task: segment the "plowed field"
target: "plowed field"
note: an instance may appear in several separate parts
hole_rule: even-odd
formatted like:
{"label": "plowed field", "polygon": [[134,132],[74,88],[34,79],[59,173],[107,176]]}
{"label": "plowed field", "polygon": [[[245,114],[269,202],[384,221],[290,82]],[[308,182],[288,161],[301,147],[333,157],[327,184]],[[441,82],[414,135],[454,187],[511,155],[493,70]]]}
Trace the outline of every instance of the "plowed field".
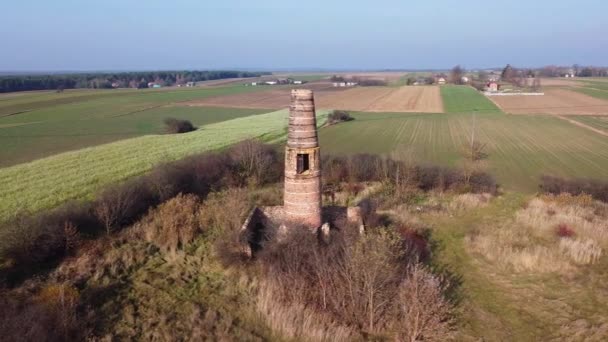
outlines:
{"label": "plowed field", "polygon": [[503,111],[513,114],[543,114],[566,115],[608,115],[608,101],[596,98],[572,91],[563,89],[550,89],[545,91],[545,95],[541,96],[493,96],[489,98],[498,105]]}
{"label": "plowed field", "polygon": [[[318,108],[376,112],[420,112],[439,113],[443,112],[443,105],[439,88],[434,86],[408,87],[376,87],[334,88],[329,85],[325,87],[317,86],[315,90],[315,101]],[[211,106],[245,108],[284,108],[288,106],[290,101],[290,88],[277,88],[266,91],[244,94],[214,97],[185,103],[190,106]]]}

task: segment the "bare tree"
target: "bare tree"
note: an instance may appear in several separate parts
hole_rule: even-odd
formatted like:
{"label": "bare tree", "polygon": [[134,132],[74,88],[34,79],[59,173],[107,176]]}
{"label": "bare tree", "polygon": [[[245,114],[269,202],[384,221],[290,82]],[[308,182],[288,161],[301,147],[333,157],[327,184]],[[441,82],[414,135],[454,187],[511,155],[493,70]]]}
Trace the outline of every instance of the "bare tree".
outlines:
{"label": "bare tree", "polygon": [[464,75],[465,71],[464,67],[463,69],[460,65],[458,65],[453,68],[452,69],[450,73],[450,82],[454,84],[462,84],[462,78]]}
{"label": "bare tree", "polygon": [[95,205],[94,209],[94,213],[99,220],[103,223],[108,235],[114,230],[118,228],[128,215],[131,208],[136,199],[136,195],[133,187],[123,187],[117,186],[104,191]]}
{"label": "bare tree", "polygon": [[275,156],[271,148],[254,139],[248,139],[236,145],[231,149],[230,154],[232,158],[237,165],[242,177],[250,180],[258,184],[263,182],[268,168],[272,163]]}
{"label": "bare tree", "polygon": [[535,77],[532,85],[532,89],[535,93],[536,92],[540,91],[541,87],[541,80],[539,76]]}
{"label": "bare tree", "polygon": [[446,289],[446,285],[441,278],[434,275],[418,264],[408,267],[408,275],[405,281],[400,286],[398,299],[400,308],[398,322],[400,334],[404,341],[444,341],[454,337],[453,327],[454,321],[451,314],[452,310],[452,305],[443,295]]}

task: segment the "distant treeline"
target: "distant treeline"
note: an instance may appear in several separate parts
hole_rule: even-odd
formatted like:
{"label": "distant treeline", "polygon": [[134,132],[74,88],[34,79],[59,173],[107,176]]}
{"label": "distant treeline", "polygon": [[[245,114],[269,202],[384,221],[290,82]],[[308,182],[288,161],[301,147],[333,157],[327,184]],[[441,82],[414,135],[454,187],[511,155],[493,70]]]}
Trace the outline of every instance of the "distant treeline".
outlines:
{"label": "distant treeline", "polygon": [[110,73],[88,73],[41,75],[17,75],[0,77],[0,93],[20,91],[41,90],[57,90],[81,88],[107,89],[114,88],[147,88],[149,83],[154,83],[163,86],[168,86],[193,82],[234,78],[257,77],[272,74],[268,72],[220,71],[156,71],[154,72],[132,72]]}

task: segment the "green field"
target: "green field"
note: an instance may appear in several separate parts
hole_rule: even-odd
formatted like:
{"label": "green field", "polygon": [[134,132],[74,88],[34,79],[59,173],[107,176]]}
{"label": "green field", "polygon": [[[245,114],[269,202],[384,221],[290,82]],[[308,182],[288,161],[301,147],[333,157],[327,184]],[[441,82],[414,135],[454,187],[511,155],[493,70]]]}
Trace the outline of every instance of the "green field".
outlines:
{"label": "green field", "polygon": [[500,109],[489,100],[482,94],[473,88],[468,86],[445,85],[440,87],[442,100],[444,105],[444,109],[446,113],[469,113],[473,112],[494,113],[501,113]]}
{"label": "green field", "polygon": [[[0,169],[0,222],[23,210],[34,211],[53,207],[71,199],[81,199],[88,198],[105,185],[144,173],[159,163],[179,159],[188,155],[224,147],[247,138],[258,137],[265,139],[272,139],[284,135],[288,117],[286,110],[230,120],[203,126],[194,132],[176,135],[149,135],[64,153],[7,168]],[[327,114],[319,112],[318,116],[323,117]],[[320,118],[319,123],[325,122]]]}
{"label": "green field", "polygon": [[589,96],[605,100],[608,100],[608,89],[604,90],[597,89],[594,85],[594,87],[575,87],[569,88],[570,90],[579,92]]}
{"label": "green field", "polygon": [[63,93],[45,92],[18,93],[19,96],[4,95],[0,97],[0,167],[12,165],[62,152],[147,134],[161,133],[163,119],[169,117],[189,119],[196,125],[203,125],[229,119],[267,112],[269,110],[249,109],[233,109],[173,106],[178,102],[220,95],[259,90],[255,87],[240,86],[153,90],[83,90],[67,91]]}
{"label": "green field", "polygon": [[398,152],[399,156],[406,156],[420,163],[429,163],[459,167],[463,160],[462,153],[470,138],[474,123],[477,140],[487,144],[486,151],[489,157],[482,162],[504,187],[510,190],[532,192],[537,189],[539,177],[543,174],[551,174],[569,177],[588,177],[604,179],[608,176],[608,139],[562,120],[547,116],[476,115],[475,122],[471,114],[450,114],[354,113],[354,121],[322,129],[320,133],[320,140],[324,153],[356,153],[360,152],[386,154]]}

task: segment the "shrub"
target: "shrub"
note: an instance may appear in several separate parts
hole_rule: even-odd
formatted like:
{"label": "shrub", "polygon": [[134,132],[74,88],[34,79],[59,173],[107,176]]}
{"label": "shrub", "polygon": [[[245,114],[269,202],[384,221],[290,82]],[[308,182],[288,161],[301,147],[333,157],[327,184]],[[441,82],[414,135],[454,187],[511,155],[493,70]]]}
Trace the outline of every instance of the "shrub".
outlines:
{"label": "shrub", "polygon": [[345,122],[354,120],[354,119],[348,112],[341,110],[335,110],[331,113],[330,113],[327,119],[327,124],[330,125],[336,124],[341,122]]}
{"label": "shrub", "polygon": [[112,186],[103,191],[93,206],[95,215],[99,221],[103,223],[107,234],[119,228],[133,223],[139,218],[152,206],[158,203],[150,190],[148,183],[143,179],[138,179],[133,181],[129,181],[120,185]]}
{"label": "shrub", "polygon": [[401,339],[408,341],[444,341],[454,337],[452,310],[452,304],[443,296],[447,289],[447,285],[442,278],[434,275],[425,268],[417,264],[408,267],[406,279],[401,283],[398,293],[398,315],[396,321],[396,328]]}
{"label": "shrub", "polygon": [[0,229],[0,259],[10,260],[15,272],[11,277],[18,277],[33,270],[44,268],[46,264],[70,253],[76,248],[81,235],[86,235],[97,230],[100,225],[91,214],[91,210],[89,205],[78,203],[68,203],[62,207],[48,212],[35,215],[21,214],[14,220],[3,225]]}
{"label": "shrub", "polygon": [[41,290],[33,299],[27,298],[15,298],[15,295],[5,295],[0,292],[0,330],[3,340],[10,341],[74,341],[84,339],[86,334],[79,325],[77,318],[76,311],[79,300],[79,295],[77,290],[69,286],[63,285],[49,285]]}
{"label": "shrub", "polygon": [[198,218],[198,213],[200,204],[198,198],[193,195],[185,195],[179,194],[179,195],[163,204],[155,211],[151,215],[151,220],[145,229],[148,231],[147,238],[164,252],[174,254],[177,250],[182,249],[187,245],[193,241],[196,235],[201,229]]}
{"label": "shrub", "polygon": [[566,224],[559,224],[556,228],[556,235],[561,238],[570,238],[575,236],[575,232],[574,231],[571,227]]}
{"label": "shrub", "polygon": [[164,120],[165,128],[166,133],[170,134],[174,134],[185,133],[190,132],[196,130],[196,128],[191,122],[187,120],[183,120],[172,118],[168,118]]}
{"label": "shrub", "polygon": [[248,139],[237,144],[230,148],[228,152],[234,166],[233,175],[238,177],[238,182],[242,184],[250,181],[256,184],[263,184],[279,180],[283,172],[283,162],[273,147],[262,143],[257,140],[252,139]]}

